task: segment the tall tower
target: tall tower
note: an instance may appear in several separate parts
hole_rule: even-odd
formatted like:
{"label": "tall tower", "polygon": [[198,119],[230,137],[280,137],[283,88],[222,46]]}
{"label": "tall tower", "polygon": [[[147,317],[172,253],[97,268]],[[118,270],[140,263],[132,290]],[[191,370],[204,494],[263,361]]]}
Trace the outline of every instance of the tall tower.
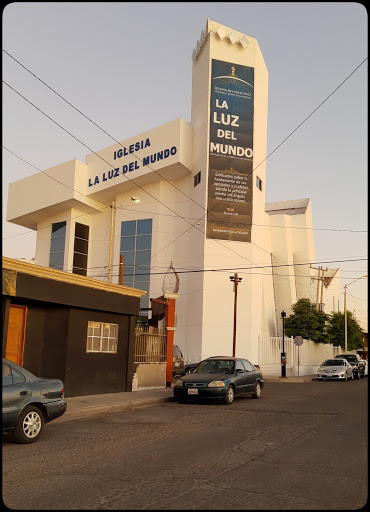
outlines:
{"label": "tall tower", "polygon": [[[201,168],[206,176],[202,199],[207,210],[207,219],[203,241],[203,264],[205,269],[230,268],[242,268],[271,263],[265,232],[259,225],[265,224],[265,169],[267,126],[268,72],[256,39],[209,20],[193,52],[192,102],[191,124],[193,129],[193,174]],[[202,332],[202,355],[231,355],[233,318],[233,289],[229,279],[231,272],[205,272],[203,276],[203,290],[201,318]],[[250,270],[241,276],[243,280],[238,289],[238,309],[236,355],[258,361],[257,342],[262,323],[264,288],[271,292],[272,280],[266,271],[257,274]]]}

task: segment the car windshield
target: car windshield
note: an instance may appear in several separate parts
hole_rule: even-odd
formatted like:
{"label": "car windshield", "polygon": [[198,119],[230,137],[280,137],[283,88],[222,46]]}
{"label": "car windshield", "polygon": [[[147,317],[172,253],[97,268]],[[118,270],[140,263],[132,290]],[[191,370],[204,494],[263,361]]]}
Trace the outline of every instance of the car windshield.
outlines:
{"label": "car windshield", "polygon": [[321,366],[340,366],[345,364],[345,362],[343,359],[339,359],[339,358],[335,360],[327,360],[323,362]]}
{"label": "car windshield", "polygon": [[194,371],[193,373],[225,373],[230,374],[234,373],[234,360],[214,360],[210,359],[202,362],[199,365]]}

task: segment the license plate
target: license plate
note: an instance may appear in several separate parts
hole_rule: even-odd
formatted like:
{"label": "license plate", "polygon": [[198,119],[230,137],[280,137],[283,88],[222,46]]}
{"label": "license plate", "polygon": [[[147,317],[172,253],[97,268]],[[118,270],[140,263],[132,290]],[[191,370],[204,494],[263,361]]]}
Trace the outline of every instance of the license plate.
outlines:
{"label": "license plate", "polygon": [[191,395],[197,395],[198,393],[198,389],[188,389],[188,394]]}

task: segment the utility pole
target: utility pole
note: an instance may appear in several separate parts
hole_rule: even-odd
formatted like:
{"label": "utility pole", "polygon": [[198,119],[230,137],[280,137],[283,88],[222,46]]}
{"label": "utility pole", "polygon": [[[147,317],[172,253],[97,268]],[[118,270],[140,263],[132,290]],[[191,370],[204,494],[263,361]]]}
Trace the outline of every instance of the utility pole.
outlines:
{"label": "utility pole", "polygon": [[320,308],[321,312],[325,312],[323,310],[323,305],[322,307],[323,301],[323,297],[324,279],[324,273],[328,271],[328,268],[325,269],[325,271],[322,267],[321,285],[321,293],[320,304]]}
{"label": "utility pole", "polygon": [[113,238],[114,222],[115,202],[116,201],[113,201],[111,207],[111,220],[110,241],[109,256],[108,277],[108,282],[111,282],[112,278],[112,262],[113,242]]}
{"label": "utility pole", "polygon": [[238,274],[234,272],[234,276],[230,276],[230,281],[234,282],[234,317],[233,338],[233,357],[235,357],[236,345],[236,326],[237,306],[237,289],[238,285],[242,280],[242,278],[238,278]]}
{"label": "utility pole", "polygon": [[321,265],[318,269],[317,286],[316,304],[316,310],[318,310],[319,291],[320,275],[320,273],[322,268]]}
{"label": "utility pole", "polygon": [[286,376],[286,363],[285,346],[284,342],[285,336],[284,324],[284,320],[286,316],[286,312],[284,310],[281,312],[282,322],[282,344],[281,363],[281,377],[285,378]]}
{"label": "utility pole", "polygon": [[320,304],[322,304],[323,297],[324,275],[325,272],[328,271],[328,267],[324,270],[320,265],[318,268],[310,266],[310,268],[318,271],[318,275],[316,279],[316,277],[311,278],[317,280],[316,301],[315,309],[318,311],[319,309],[319,305],[320,285],[320,280],[322,284],[321,287],[321,300]]}
{"label": "utility pole", "polygon": [[119,284],[122,285],[123,285],[123,256],[121,253],[120,257],[119,274]]}

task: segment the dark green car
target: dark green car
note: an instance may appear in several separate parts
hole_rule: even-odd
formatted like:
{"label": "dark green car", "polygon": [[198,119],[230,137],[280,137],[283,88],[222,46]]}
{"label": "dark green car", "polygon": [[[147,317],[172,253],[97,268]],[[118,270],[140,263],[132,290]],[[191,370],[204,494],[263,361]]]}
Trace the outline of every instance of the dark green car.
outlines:
{"label": "dark green car", "polygon": [[44,425],[54,419],[59,417],[65,413],[67,405],[64,399],[64,389],[63,382],[59,379],[45,379],[37,377],[22,367],[11,361],[3,358],[2,369],[3,373],[2,380],[2,429],[3,433],[10,432],[16,441],[20,443],[31,443],[37,440],[40,436]]}
{"label": "dark green car", "polygon": [[190,373],[180,378],[174,387],[174,396],[180,403],[184,403],[190,400],[211,399],[220,400],[229,405],[233,402],[236,396],[251,394],[252,397],[258,399],[261,395],[261,391],[264,385],[262,374],[259,368],[253,365],[247,360],[242,358],[228,357],[211,357],[200,362],[198,366]]}

